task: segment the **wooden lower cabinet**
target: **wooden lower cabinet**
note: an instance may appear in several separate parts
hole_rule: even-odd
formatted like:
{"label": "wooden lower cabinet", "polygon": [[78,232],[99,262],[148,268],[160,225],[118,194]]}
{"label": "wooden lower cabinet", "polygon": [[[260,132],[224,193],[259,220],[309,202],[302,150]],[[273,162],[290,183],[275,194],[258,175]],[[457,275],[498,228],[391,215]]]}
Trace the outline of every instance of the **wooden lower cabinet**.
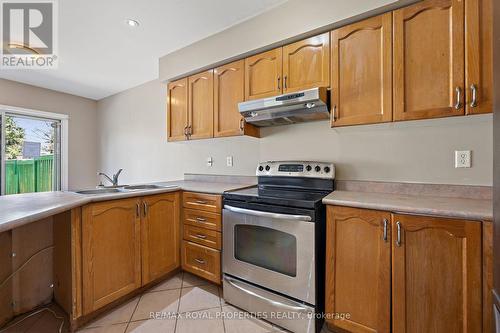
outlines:
{"label": "wooden lower cabinet", "polygon": [[175,192],[134,198],[108,201],[89,204],[82,208],[81,238],[82,244],[82,282],[83,316],[88,314],[179,268],[180,260],[180,192]]}
{"label": "wooden lower cabinet", "polygon": [[180,254],[179,250],[180,246],[180,197],[179,193],[169,193],[145,197],[142,199],[143,207],[143,214],[141,230],[142,262],[142,285],[149,283],[180,267]]}
{"label": "wooden lower cabinet", "polygon": [[330,314],[349,314],[349,318],[344,320],[327,319],[327,324],[332,329],[338,328],[351,332],[390,332],[390,321],[391,261],[390,233],[389,226],[391,216],[388,212],[333,206],[328,206],[327,229],[326,312]]}
{"label": "wooden lower cabinet", "polygon": [[[483,268],[482,261],[484,244],[482,226],[485,222],[434,217],[392,214],[388,212],[335,206],[329,206],[327,216],[326,311],[333,318],[326,321],[330,329],[341,332],[437,332],[483,332],[483,307],[483,297],[486,301],[482,285],[483,277],[488,276],[490,268]],[[335,313],[345,315],[345,319],[335,319]]]}
{"label": "wooden lower cabinet", "polygon": [[140,236],[141,220],[139,214],[139,198],[110,201],[90,204],[83,207],[82,224],[82,242],[83,314],[88,314],[116,300],[141,286],[141,241]]}
{"label": "wooden lower cabinet", "polygon": [[[394,214],[392,226],[393,240],[392,282],[393,290],[393,332],[482,332],[482,308],[481,223],[475,221],[455,220],[444,218],[403,215]],[[399,243],[397,233],[401,234]]]}
{"label": "wooden lower cabinet", "polygon": [[221,215],[222,197],[219,195],[191,192],[183,192],[183,239],[181,247],[182,269],[203,278],[218,284],[221,284],[221,250],[222,244],[221,223],[222,219]]}
{"label": "wooden lower cabinet", "polygon": [[196,275],[204,278],[215,283],[220,284],[221,279],[221,275],[220,271],[221,267],[221,255],[220,251],[213,249],[209,247],[197,244],[187,241],[183,241],[182,246],[182,269]]}

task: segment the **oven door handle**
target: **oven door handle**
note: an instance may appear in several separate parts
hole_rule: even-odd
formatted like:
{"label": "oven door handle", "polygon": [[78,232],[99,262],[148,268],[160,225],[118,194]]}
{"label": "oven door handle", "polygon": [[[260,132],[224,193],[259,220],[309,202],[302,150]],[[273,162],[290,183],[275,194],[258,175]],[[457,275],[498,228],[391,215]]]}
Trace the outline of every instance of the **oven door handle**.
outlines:
{"label": "oven door handle", "polygon": [[233,279],[227,276],[224,276],[224,280],[232,286],[244,292],[245,293],[260,299],[277,307],[289,310],[289,311],[302,312],[309,312],[307,308],[295,306],[288,305],[274,300],[269,299],[252,291],[245,288],[236,284],[236,280]]}
{"label": "oven door handle", "polygon": [[227,205],[224,205],[224,209],[234,212],[249,215],[261,217],[265,217],[277,219],[295,220],[304,221],[310,221],[313,219],[309,216],[303,215],[294,215],[275,213],[260,211],[251,210]]}

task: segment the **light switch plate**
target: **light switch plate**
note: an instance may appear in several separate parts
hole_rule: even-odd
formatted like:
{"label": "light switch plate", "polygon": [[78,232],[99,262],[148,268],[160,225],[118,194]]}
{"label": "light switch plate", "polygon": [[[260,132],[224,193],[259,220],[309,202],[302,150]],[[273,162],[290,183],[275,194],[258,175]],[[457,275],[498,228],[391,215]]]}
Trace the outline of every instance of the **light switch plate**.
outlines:
{"label": "light switch plate", "polygon": [[471,151],[469,150],[465,150],[463,151],[455,151],[455,168],[470,168],[471,166]]}
{"label": "light switch plate", "polygon": [[227,156],[226,159],[227,165],[228,167],[232,167],[233,165],[233,157],[231,156]]}

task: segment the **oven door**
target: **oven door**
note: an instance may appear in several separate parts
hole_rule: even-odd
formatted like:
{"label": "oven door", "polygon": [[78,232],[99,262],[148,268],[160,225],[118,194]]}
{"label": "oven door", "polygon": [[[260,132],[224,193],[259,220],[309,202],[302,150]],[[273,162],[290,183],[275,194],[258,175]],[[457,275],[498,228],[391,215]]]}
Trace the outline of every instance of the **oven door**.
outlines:
{"label": "oven door", "polygon": [[247,281],[264,287],[315,306],[315,225],[310,216],[281,214],[224,205],[223,214],[223,272]]}

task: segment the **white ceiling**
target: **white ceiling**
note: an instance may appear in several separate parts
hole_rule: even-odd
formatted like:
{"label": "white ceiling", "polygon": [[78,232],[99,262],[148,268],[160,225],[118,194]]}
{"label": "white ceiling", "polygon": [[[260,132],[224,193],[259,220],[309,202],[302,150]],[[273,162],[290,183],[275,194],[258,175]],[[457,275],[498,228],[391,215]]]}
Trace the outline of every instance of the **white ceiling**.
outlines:
{"label": "white ceiling", "polygon": [[[154,79],[158,77],[158,59],[162,56],[266,11],[286,1],[285,0],[63,0],[59,2],[59,67],[55,70],[0,70],[0,77],[98,100],[108,96]],[[124,22],[128,17],[140,21],[138,28],[131,28]]]}

